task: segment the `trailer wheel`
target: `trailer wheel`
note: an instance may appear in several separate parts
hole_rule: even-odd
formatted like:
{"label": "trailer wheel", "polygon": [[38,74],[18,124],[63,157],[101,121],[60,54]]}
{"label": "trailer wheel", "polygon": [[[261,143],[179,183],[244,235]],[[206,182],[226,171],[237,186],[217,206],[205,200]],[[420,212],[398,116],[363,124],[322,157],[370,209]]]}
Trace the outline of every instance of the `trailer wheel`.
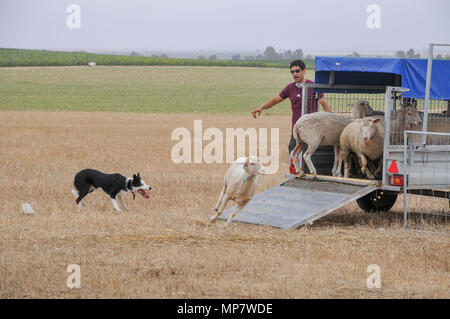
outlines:
{"label": "trailer wheel", "polygon": [[398,194],[398,192],[382,190],[377,190],[368,194],[361,198],[356,200],[359,207],[366,212],[372,213],[382,211],[388,211],[395,204]]}

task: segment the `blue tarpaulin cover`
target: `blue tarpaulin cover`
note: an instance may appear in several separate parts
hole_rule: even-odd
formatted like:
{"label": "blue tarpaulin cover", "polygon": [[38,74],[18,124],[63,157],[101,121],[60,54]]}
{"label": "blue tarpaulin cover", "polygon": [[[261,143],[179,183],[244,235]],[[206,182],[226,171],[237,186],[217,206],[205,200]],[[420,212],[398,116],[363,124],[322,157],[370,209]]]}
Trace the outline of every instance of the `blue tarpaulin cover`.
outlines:
{"label": "blue tarpaulin cover", "polygon": [[[427,67],[427,59],[389,58],[364,58],[360,57],[356,58],[348,57],[316,57],[315,62],[316,71],[315,76],[315,82],[321,84],[329,84],[329,71],[335,71],[334,79],[334,83],[338,85],[363,85],[400,86],[411,90],[403,95],[406,97],[412,97],[421,99],[425,99],[425,91]],[[432,65],[432,74],[430,96],[431,99],[439,99],[450,100],[450,60],[433,60]]]}

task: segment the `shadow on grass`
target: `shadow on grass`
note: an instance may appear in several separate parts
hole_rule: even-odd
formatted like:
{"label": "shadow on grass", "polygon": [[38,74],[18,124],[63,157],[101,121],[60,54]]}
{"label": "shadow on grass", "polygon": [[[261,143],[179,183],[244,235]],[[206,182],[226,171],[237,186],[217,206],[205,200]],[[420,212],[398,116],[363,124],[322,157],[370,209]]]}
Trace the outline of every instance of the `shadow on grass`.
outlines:
{"label": "shadow on grass", "polygon": [[[377,228],[402,228],[404,225],[404,216],[403,211],[395,210],[367,213],[359,209],[350,210],[345,208],[343,208],[314,222],[310,227],[313,228],[321,228],[333,226],[335,227],[356,226],[363,226]],[[410,213],[408,216],[408,227],[412,226],[426,230],[438,229],[442,230],[449,229],[450,221],[450,216],[441,216],[429,213]]]}

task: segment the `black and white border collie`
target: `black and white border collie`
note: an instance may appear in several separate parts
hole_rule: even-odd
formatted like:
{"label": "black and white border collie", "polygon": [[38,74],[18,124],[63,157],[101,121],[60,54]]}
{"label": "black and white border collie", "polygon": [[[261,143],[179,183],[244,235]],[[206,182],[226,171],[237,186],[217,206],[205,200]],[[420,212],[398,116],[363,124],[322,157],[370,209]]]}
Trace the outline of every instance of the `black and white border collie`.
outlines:
{"label": "black and white border collie", "polygon": [[121,196],[122,193],[132,192],[134,199],[134,191],[138,191],[142,196],[148,199],[149,195],[145,192],[153,189],[142,180],[139,173],[137,175],[133,175],[133,178],[129,178],[117,173],[113,174],[106,174],[97,170],[91,169],[84,169],[76,174],[74,180],[74,185],[76,189],[71,191],[76,198],[76,203],[80,209],[82,204],[86,205],[83,199],[87,194],[93,192],[96,188],[100,188],[109,195],[113,206],[117,211],[122,212],[116,201],[116,196],[118,197],[123,207],[127,210],[129,209],[125,204]]}

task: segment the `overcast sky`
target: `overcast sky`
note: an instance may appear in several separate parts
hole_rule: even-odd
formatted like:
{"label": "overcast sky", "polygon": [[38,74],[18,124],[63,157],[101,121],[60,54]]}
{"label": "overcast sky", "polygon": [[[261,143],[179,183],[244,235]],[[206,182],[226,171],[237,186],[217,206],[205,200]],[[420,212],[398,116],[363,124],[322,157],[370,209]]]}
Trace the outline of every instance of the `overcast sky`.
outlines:
{"label": "overcast sky", "polygon": [[[301,48],[305,51],[392,51],[409,49],[424,50],[429,42],[450,43],[450,0],[246,0],[172,0],[156,1],[130,0],[122,1],[100,0],[0,0],[0,47],[79,50],[84,49],[117,50],[186,51],[212,50],[223,51],[262,51],[270,44],[277,50]],[[80,28],[70,29],[67,25],[69,4],[77,4],[80,8]],[[366,21],[373,12],[367,13],[369,4],[377,4],[380,9],[379,28],[369,28]]]}

